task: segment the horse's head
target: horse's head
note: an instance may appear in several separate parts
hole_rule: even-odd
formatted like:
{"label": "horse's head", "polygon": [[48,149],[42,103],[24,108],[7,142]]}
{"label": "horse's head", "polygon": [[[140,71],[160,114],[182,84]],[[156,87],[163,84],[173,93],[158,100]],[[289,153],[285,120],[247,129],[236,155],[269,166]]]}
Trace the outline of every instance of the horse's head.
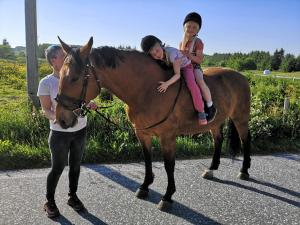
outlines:
{"label": "horse's head", "polygon": [[84,111],[85,103],[87,103],[98,95],[100,88],[94,69],[89,62],[89,57],[92,47],[93,42],[93,38],[91,37],[87,44],[82,47],[76,49],[72,48],[64,42],[58,37],[62,47],[66,54],[65,60],[60,72],[59,91],[56,99],[58,103],[56,109],[56,121],[60,124],[62,128],[68,128],[74,126],[77,122],[77,116],[84,116]]}

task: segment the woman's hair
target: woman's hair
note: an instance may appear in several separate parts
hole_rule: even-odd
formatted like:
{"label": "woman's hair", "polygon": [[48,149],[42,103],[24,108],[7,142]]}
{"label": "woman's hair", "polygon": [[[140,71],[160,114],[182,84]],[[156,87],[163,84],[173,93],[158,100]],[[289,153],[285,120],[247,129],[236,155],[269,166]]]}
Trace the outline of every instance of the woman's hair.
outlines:
{"label": "woman's hair", "polygon": [[59,45],[50,45],[49,47],[45,49],[45,56],[49,64],[52,66],[51,59],[55,58],[57,54],[61,49],[62,51],[62,47]]}

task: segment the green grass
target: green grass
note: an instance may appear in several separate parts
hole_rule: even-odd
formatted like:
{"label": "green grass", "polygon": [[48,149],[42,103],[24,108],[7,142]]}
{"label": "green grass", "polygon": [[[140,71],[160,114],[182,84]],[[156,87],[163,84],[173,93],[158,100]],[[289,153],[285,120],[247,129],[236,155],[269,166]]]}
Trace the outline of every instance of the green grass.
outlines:
{"label": "green grass", "polygon": [[[36,168],[50,165],[50,154],[47,141],[49,130],[48,120],[38,111],[32,111],[32,106],[28,102],[26,91],[25,72],[25,64],[11,61],[0,60],[0,101],[1,105],[0,112],[0,169]],[[295,151],[299,150],[300,136],[300,82],[296,82],[286,79],[275,79],[271,76],[265,77],[252,76],[258,73],[262,74],[262,71],[247,71],[242,73],[247,76],[251,85],[252,96],[250,128],[253,136],[253,150],[255,154],[272,152],[274,150]],[[121,101],[115,98],[113,102],[101,100],[101,105],[113,105],[113,107],[103,110],[104,114],[124,129],[124,131],[112,126],[94,113],[88,116],[88,135],[86,149],[83,160],[86,163],[121,162],[139,161],[143,159],[141,148],[125,115],[125,106]],[[176,148],[177,158],[185,159],[211,156],[213,145],[211,136],[207,133],[198,135],[177,137],[177,144]],[[162,159],[158,140],[153,138],[153,155],[154,160]],[[283,115],[282,107],[285,95],[290,97],[290,112]],[[40,74],[47,74],[51,72],[50,67],[43,61],[39,67]],[[283,73],[287,76],[299,76],[300,72],[295,73]],[[225,155],[226,143],[223,144],[223,152]]]}

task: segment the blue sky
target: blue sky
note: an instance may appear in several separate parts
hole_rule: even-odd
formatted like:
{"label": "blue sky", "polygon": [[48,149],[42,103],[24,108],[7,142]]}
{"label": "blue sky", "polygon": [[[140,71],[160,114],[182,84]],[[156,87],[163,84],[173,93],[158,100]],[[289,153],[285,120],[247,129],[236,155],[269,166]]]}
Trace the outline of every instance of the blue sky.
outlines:
{"label": "blue sky", "polygon": [[[203,25],[199,35],[205,45],[204,50],[205,54],[239,52],[247,53],[253,50],[269,51],[272,55],[276,49],[282,48],[288,53],[300,56],[300,0],[170,0],[154,0],[148,1],[137,0],[37,0],[37,23],[38,43],[58,43],[57,34],[67,43],[81,45],[87,42],[90,36],[94,36],[94,47],[106,45],[112,46],[127,45],[140,49],[140,41],[143,36],[150,34],[158,36],[162,41],[171,46],[177,47],[182,37],[182,22],[187,13],[195,11],[201,14],[203,21]],[[24,0],[0,0],[0,40],[6,38],[13,47],[20,45],[25,46]]]}

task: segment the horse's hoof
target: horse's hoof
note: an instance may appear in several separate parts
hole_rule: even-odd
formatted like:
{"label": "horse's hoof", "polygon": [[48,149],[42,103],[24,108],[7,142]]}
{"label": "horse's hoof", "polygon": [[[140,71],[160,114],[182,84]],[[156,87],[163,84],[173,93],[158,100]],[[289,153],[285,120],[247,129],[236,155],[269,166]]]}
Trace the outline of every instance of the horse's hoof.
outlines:
{"label": "horse's hoof", "polygon": [[145,190],[143,190],[139,188],[136,192],[136,197],[142,199],[144,199],[148,197],[148,195],[149,191]]}
{"label": "horse's hoof", "polygon": [[213,179],[213,170],[205,170],[202,175],[203,178],[208,179]]}
{"label": "horse's hoof", "polygon": [[158,209],[162,211],[170,211],[172,208],[172,202],[161,200],[158,205]]}
{"label": "horse's hoof", "polygon": [[249,174],[241,172],[240,172],[238,176],[239,179],[244,180],[249,180],[249,176],[250,178]]}

